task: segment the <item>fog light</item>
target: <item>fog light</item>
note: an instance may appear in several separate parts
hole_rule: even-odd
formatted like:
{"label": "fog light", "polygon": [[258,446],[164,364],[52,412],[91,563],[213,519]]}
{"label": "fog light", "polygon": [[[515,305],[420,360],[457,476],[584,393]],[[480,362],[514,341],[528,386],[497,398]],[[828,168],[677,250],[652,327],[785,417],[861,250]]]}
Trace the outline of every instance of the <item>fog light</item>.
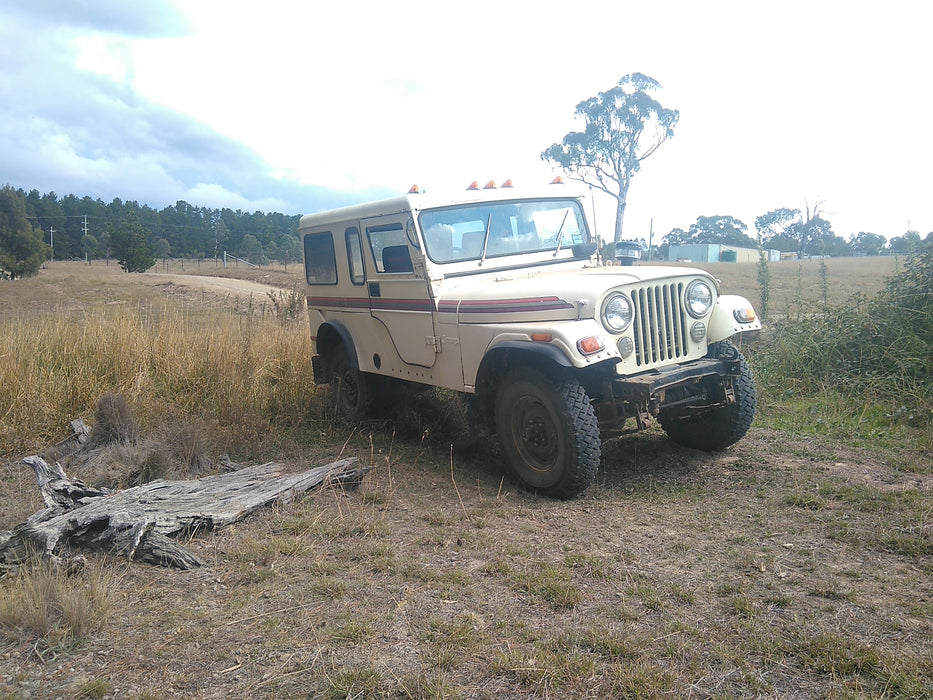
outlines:
{"label": "fog light", "polygon": [[747,306],[747,308],[734,309],[733,314],[734,318],[740,323],[752,323],[756,318],[756,314],[753,308]]}
{"label": "fog light", "polygon": [[630,356],[634,350],[634,343],[632,339],[628,337],[622,337],[617,342],[617,347],[620,354],[623,358]]}
{"label": "fog light", "polygon": [[706,327],[704,323],[700,321],[696,321],[691,327],[690,331],[690,335],[691,339],[695,342],[700,342],[705,338],[706,332]]}

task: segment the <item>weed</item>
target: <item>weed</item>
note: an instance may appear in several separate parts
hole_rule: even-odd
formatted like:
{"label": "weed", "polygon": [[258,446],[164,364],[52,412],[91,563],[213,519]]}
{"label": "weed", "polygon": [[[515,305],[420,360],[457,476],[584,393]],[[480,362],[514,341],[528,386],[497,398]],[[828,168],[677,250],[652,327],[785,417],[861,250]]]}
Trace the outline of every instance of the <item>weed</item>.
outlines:
{"label": "weed", "polygon": [[274,316],[282,325],[297,321],[304,321],[307,307],[306,298],[297,285],[288,290],[269,290],[267,295],[271,303]]}
{"label": "weed", "polygon": [[110,616],[119,577],[101,566],[93,565],[71,575],[65,568],[45,560],[21,568],[18,573],[2,580],[3,595],[0,599],[0,630],[7,638],[32,640],[37,649],[54,650],[71,648],[79,641],[99,630]]}
{"label": "weed", "polygon": [[579,588],[571,582],[570,577],[566,570],[546,563],[540,563],[538,568],[525,570],[512,576],[512,584],[516,589],[521,590],[548,603],[556,609],[566,609],[574,607],[583,599]]}
{"label": "weed", "polygon": [[834,676],[847,676],[855,674],[870,676],[878,669],[880,660],[877,651],[869,646],[842,634],[822,633],[798,641],[794,650],[803,665],[816,671]]}
{"label": "weed", "polygon": [[112,685],[107,681],[103,679],[93,679],[82,684],[76,689],[74,694],[76,698],[99,700],[109,695],[112,691]]}
{"label": "weed", "polygon": [[356,668],[347,670],[337,670],[327,676],[328,686],[324,697],[330,700],[345,700],[349,698],[369,698],[386,697],[389,685],[378,671],[372,668]]}

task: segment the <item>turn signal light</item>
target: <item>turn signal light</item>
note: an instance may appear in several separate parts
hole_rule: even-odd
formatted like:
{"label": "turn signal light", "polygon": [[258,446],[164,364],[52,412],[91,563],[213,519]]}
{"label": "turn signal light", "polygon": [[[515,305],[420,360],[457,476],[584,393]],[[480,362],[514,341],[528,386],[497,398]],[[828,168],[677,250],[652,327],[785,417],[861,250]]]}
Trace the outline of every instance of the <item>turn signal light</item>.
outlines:
{"label": "turn signal light", "polygon": [[536,342],[551,342],[553,339],[553,335],[549,333],[538,332],[533,334],[532,332],[531,339]]}
{"label": "turn signal light", "polygon": [[735,309],[733,312],[734,318],[740,323],[752,323],[756,318],[756,314],[753,308],[747,307],[748,308]]}
{"label": "turn signal light", "polygon": [[581,354],[586,355],[594,354],[604,349],[604,342],[597,336],[590,336],[577,341],[577,347]]}

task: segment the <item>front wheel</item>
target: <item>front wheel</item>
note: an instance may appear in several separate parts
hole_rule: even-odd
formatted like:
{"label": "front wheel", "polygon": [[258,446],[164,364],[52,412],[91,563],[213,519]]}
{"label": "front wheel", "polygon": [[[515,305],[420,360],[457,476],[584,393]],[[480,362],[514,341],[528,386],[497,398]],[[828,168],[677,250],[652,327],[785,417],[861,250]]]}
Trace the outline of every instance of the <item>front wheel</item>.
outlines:
{"label": "front wheel", "polygon": [[690,413],[682,411],[660,411],[659,420],[666,433],[674,442],[687,447],[708,451],[719,451],[739,441],[747,432],[753,421],[757,404],[757,394],[753,376],[744,356],[729,343],[725,342],[721,344],[726,352],[734,353],[737,358],[739,372],[732,377],[732,387],[736,403],[727,406],[713,409],[704,412]]}
{"label": "front wheel", "polygon": [[552,497],[567,499],[579,494],[594,482],[600,458],[600,439],[598,423],[588,396],[578,381],[570,377],[558,378],[554,383],[541,373],[531,369],[521,368],[509,372],[503,380],[495,401],[495,421],[500,443],[513,476],[532,489]]}

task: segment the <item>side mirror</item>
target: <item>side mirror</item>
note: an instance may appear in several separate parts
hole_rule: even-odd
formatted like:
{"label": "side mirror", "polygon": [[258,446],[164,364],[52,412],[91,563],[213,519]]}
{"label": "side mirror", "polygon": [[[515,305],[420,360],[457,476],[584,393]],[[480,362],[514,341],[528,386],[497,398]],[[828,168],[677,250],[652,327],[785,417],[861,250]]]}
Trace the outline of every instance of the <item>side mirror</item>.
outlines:
{"label": "side mirror", "polygon": [[597,249],[597,244],[591,241],[589,242],[581,243],[573,246],[571,250],[573,255],[574,259],[584,259],[592,257],[595,253]]}

